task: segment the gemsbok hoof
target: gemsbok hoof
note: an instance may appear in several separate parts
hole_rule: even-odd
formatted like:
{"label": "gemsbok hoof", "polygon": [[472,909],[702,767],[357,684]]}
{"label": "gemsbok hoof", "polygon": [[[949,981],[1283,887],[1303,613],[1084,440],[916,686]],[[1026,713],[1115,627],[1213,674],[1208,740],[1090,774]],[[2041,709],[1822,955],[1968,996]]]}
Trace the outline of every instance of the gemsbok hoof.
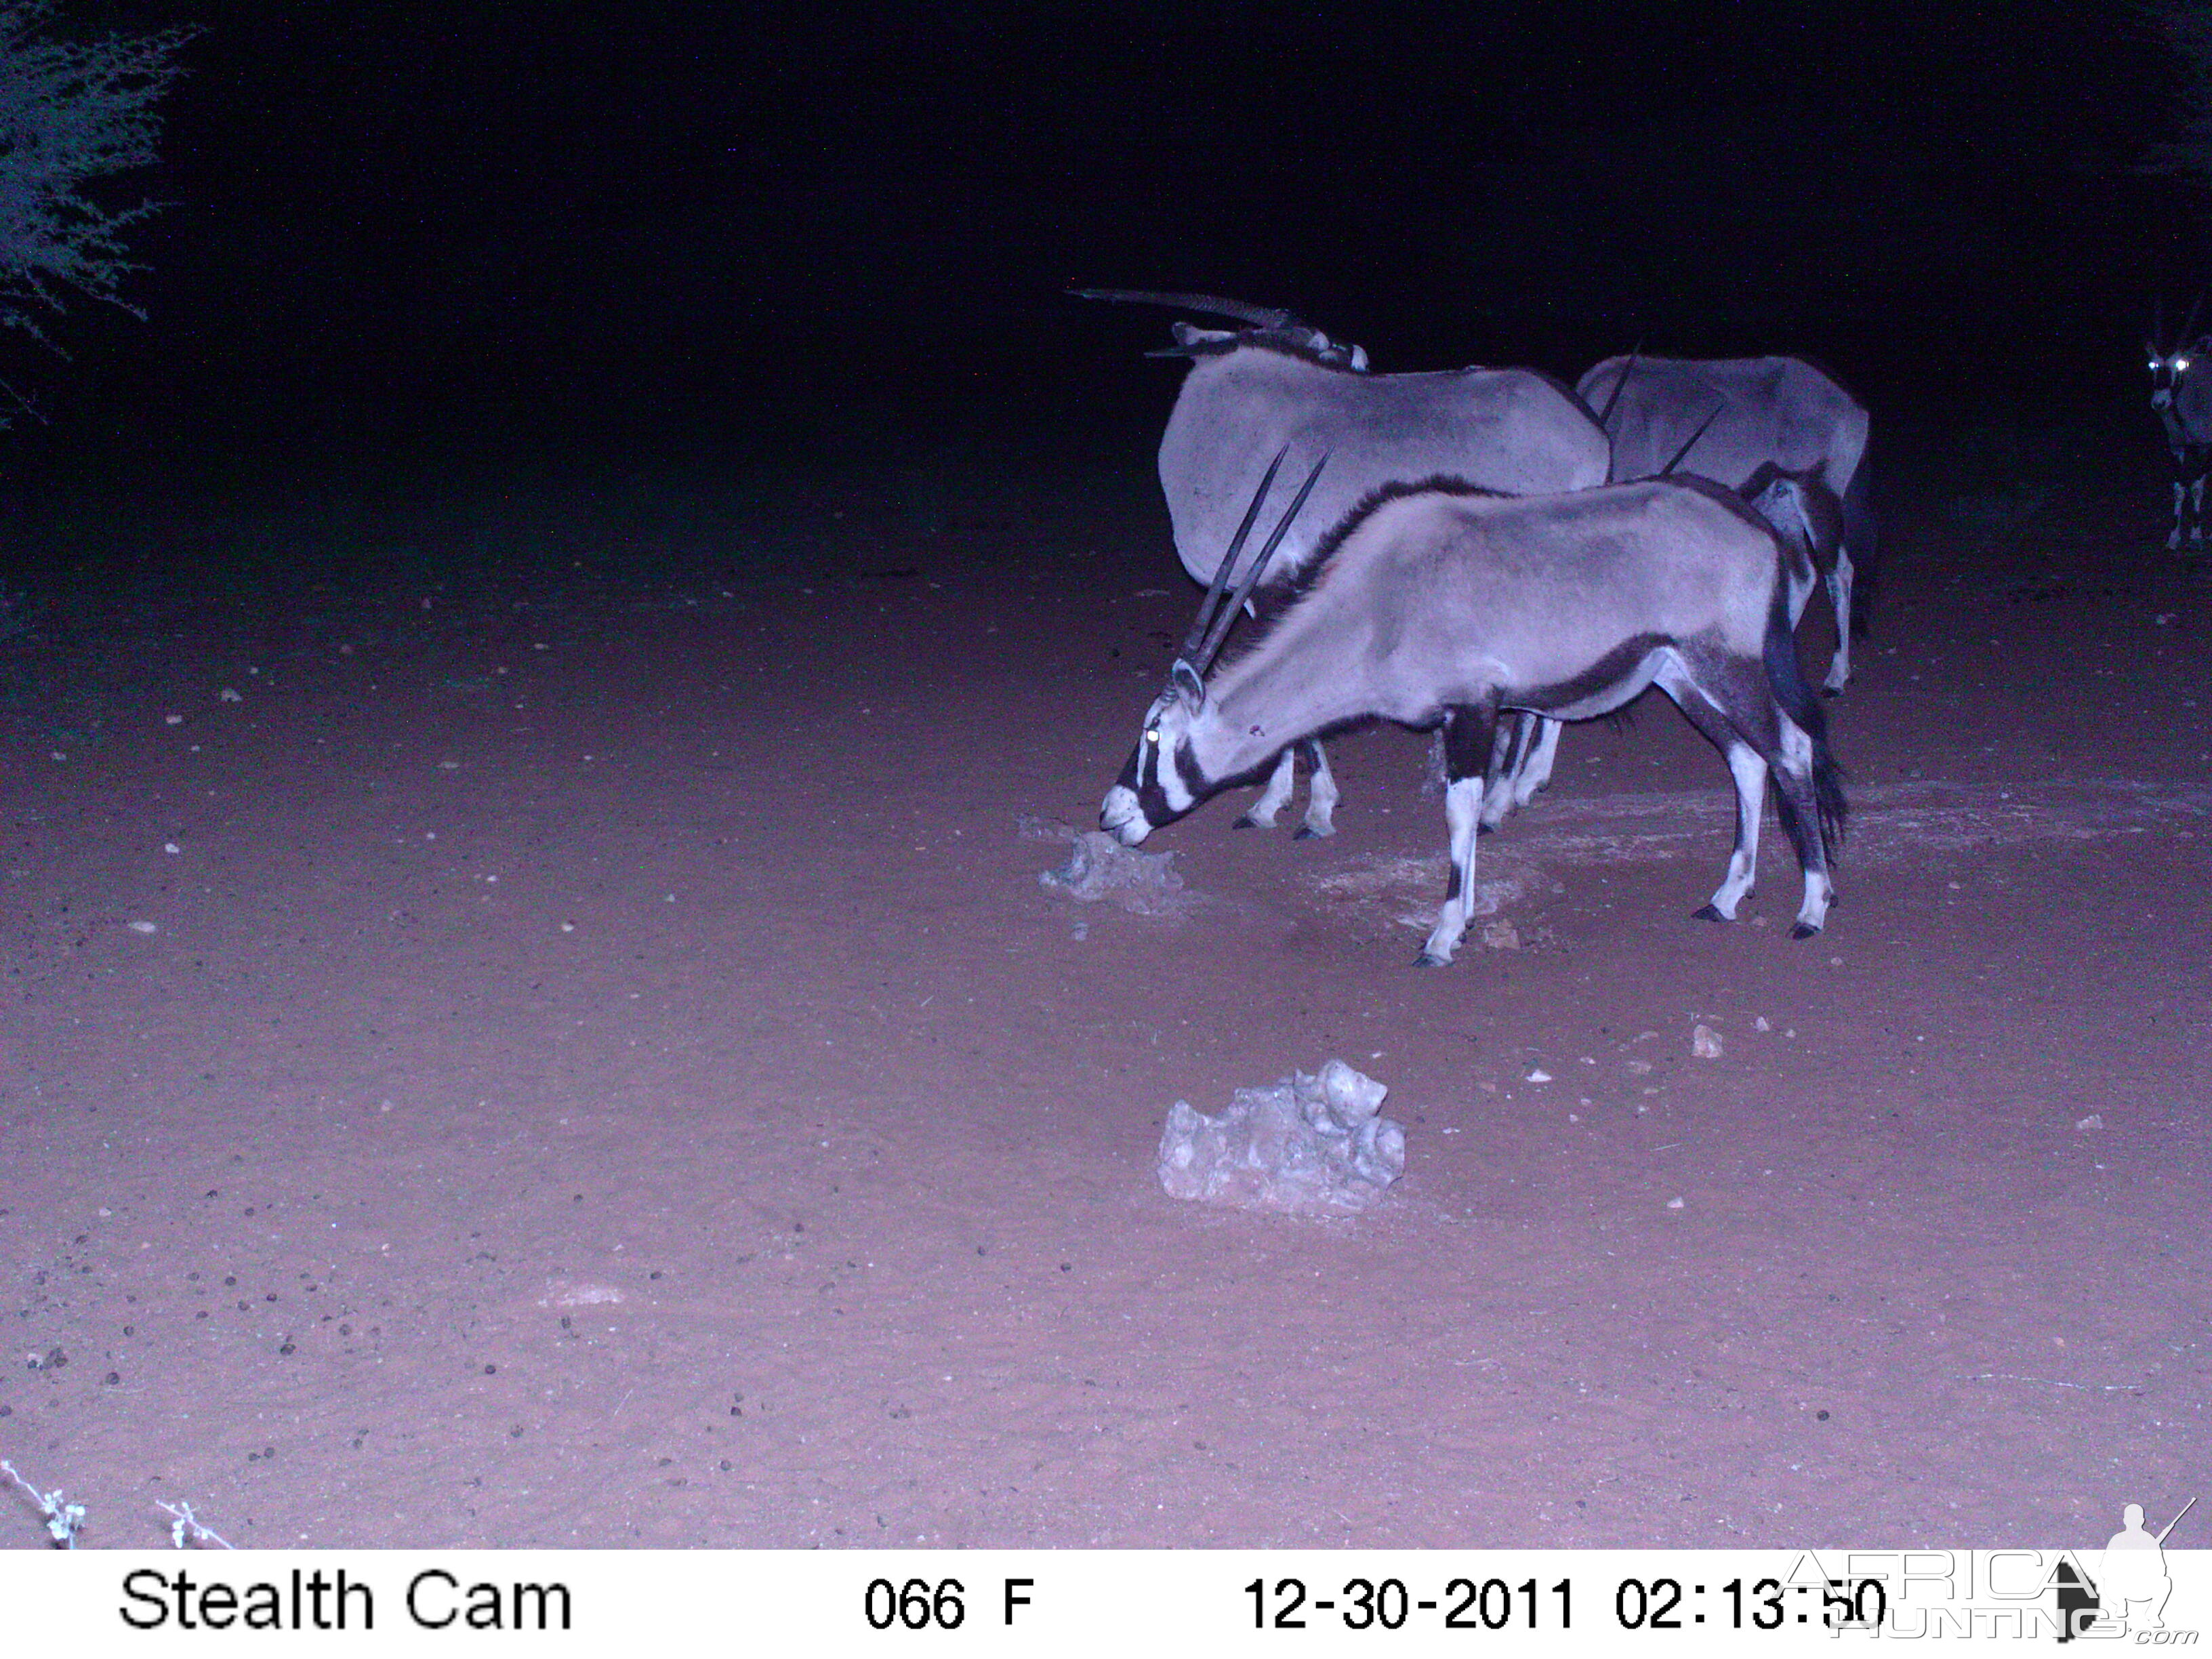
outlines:
{"label": "gemsbok hoof", "polygon": [[1792,927],[1790,938],[1800,940],[1816,937],[1821,931],[1820,927],[1800,921]]}
{"label": "gemsbok hoof", "polygon": [[1449,958],[1437,956],[1425,950],[1417,957],[1414,965],[1419,968],[1437,969],[1449,966]]}
{"label": "gemsbok hoof", "polygon": [[1303,824],[1294,832],[1293,839],[1300,841],[1323,838],[1334,835],[1334,828],[1318,829],[1310,824]]}
{"label": "gemsbok hoof", "polygon": [[1232,823],[1232,829],[1244,830],[1253,830],[1272,826],[1264,825],[1248,812],[1238,816]]}
{"label": "gemsbok hoof", "polygon": [[1719,911],[1715,904],[1708,902],[1692,913],[1692,919],[1724,924],[1730,920]]}

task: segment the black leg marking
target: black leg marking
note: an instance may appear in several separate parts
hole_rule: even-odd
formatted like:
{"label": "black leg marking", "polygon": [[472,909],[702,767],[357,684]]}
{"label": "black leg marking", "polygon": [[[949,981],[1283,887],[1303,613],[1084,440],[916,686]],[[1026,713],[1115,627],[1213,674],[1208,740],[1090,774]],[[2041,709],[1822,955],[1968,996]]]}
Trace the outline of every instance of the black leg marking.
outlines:
{"label": "black leg marking", "polygon": [[1478,823],[1487,777],[1495,758],[1495,706],[1454,708],[1447,713],[1443,730],[1446,778],[1446,813],[1449,841],[1448,894],[1419,960],[1420,965],[1440,966],[1449,962],[1467,928],[1474,888]]}

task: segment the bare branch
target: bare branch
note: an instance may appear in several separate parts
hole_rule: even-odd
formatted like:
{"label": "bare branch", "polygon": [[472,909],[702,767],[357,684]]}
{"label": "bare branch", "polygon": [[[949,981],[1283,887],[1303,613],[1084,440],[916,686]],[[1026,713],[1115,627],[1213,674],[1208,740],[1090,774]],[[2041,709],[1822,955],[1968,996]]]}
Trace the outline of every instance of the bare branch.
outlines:
{"label": "bare branch", "polygon": [[137,38],[113,35],[86,44],[54,38],[47,33],[52,0],[14,0],[0,5],[0,326],[17,328],[50,346],[40,315],[63,313],[70,292],[143,315],[120,294],[121,282],[135,267],[126,258],[124,233],[159,209],[152,200],[112,208],[96,202],[86,191],[94,182],[152,163],[160,131],[159,102],[181,72],[175,55],[196,31],[179,28]]}

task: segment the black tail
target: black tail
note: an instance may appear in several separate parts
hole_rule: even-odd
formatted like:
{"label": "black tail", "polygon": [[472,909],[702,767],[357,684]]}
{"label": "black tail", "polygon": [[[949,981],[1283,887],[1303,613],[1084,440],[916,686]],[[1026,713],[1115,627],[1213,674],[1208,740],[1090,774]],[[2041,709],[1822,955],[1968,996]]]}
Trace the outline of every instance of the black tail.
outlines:
{"label": "black tail", "polygon": [[[1822,839],[1832,856],[1841,850],[1850,811],[1844,788],[1844,777],[1828,745],[1826,708],[1803,680],[1797,659],[1796,638],[1788,617],[1787,580],[1779,569],[1764,643],[1765,666],[1769,684],[1783,711],[1809,735],[1813,747],[1813,778]],[[1778,810],[1785,827],[1798,838],[1788,799],[1777,793]]]}
{"label": "black tail", "polygon": [[1871,500],[1870,453],[1862,454],[1859,465],[1844,495],[1844,544],[1854,565],[1851,635],[1856,639],[1870,634],[1870,620],[1879,592],[1880,579],[1876,520]]}

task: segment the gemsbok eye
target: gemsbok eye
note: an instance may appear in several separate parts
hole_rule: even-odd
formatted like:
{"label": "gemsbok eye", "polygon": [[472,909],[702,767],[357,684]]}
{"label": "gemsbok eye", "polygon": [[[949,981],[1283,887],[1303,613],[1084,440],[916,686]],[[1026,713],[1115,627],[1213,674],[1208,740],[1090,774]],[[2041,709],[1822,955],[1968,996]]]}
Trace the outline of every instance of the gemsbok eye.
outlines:
{"label": "gemsbok eye", "polygon": [[1156,728],[1146,728],[1144,733],[1144,738],[1146,742],[1157,745],[1160,740],[1159,731]]}

